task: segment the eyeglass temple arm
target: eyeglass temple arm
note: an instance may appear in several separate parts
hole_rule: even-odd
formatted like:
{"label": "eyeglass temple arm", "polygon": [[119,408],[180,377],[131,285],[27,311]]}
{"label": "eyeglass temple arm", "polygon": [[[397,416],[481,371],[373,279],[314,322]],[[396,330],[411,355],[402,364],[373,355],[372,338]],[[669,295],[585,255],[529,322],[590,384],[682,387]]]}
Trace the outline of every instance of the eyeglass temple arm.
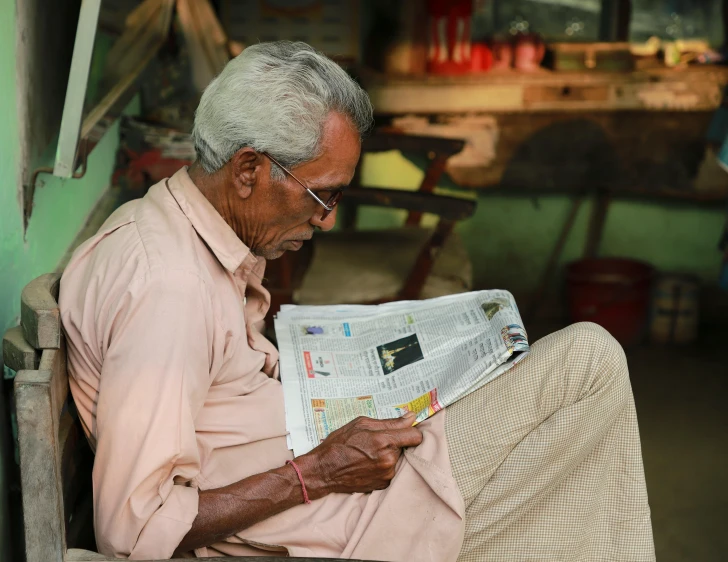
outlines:
{"label": "eyeglass temple arm", "polygon": [[328,211],[332,211],[334,207],[330,207],[325,203],[309,188],[290,171],[269,154],[267,153],[263,153],[275,164],[279,167],[286,173],[289,175],[311,195],[322,207]]}

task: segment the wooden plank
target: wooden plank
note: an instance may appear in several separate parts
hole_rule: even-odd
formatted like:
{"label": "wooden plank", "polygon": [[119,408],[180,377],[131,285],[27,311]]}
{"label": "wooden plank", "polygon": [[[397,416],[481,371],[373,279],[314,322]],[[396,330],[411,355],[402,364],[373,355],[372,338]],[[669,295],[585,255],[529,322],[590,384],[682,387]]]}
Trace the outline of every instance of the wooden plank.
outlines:
{"label": "wooden plank", "polygon": [[[105,62],[105,79],[106,83],[112,83],[131,71],[135,64],[130,58],[138,58],[138,53],[144,50],[146,42],[150,40],[153,30],[163,23],[162,14],[163,4],[170,4],[165,0],[144,0],[127,16],[123,32],[110,49]],[[167,30],[161,30],[165,35]]]}
{"label": "wooden plank", "polygon": [[620,42],[628,41],[629,35],[629,27],[631,12],[631,4],[630,0],[602,0],[599,25],[599,41]]}
{"label": "wooden plank", "polygon": [[482,73],[451,76],[429,74],[416,76],[386,75],[366,69],[358,69],[358,74],[364,87],[403,86],[423,87],[433,85],[454,88],[464,85],[517,85],[521,86],[538,85],[558,86],[571,85],[611,85],[622,86],[626,84],[663,83],[673,83],[692,84],[697,82],[710,83],[725,83],[728,79],[728,67],[717,65],[693,66],[670,68],[660,65],[652,68],[643,68],[630,72],[619,73],[592,71],[554,71],[544,68],[539,68],[531,72],[524,72],[513,69],[498,70]]}
{"label": "wooden plank", "polygon": [[431,151],[437,153],[441,153],[450,156],[459,153],[465,145],[465,141],[461,139],[446,138],[432,135],[405,134],[401,131],[392,133],[382,132],[378,132],[364,139],[362,145],[362,152],[381,152],[391,150],[409,151],[426,153]]}
{"label": "wooden plank", "polygon": [[604,85],[588,86],[564,86],[534,85],[534,86],[524,86],[523,100],[525,105],[530,106],[547,103],[575,101],[582,102],[605,102],[609,100],[610,92],[609,87]]}
{"label": "wooden plank", "polygon": [[190,57],[194,84],[197,90],[202,92],[212,79],[220,73],[230,58],[227,46],[227,38],[208,0],[177,0],[177,12],[180,25]]}
{"label": "wooden plank", "polygon": [[25,340],[21,326],[17,326],[7,330],[3,338],[3,362],[9,368],[15,371],[37,369],[40,359],[40,353]]}
{"label": "wooden plank", "polygon": [[160,0],[146,0],[140,4],[127,15],[125,19],[125,28],[133,28],[141,26],[147,21],[154,17],[157,11],[160,7]]}
{"label": "wooden plank", "polygon": [[539,283],[529,302],[525,317],[525,321],[529,323],[534,321],[540,309],[544,302],[544,296],[548,290],[557,268],[558,263],[576,219],[584,200],[584,196],[577,196],[572,201],[572,205],[556,242],[541,276]]}
{"label": "wooden plank", "polygon": [[455,221],[448,220],[441,218],[436,227],[432,235],[425,245],[420,251],[414,264],[400,292],[397,297],[398,300],[414,300],[420,298],[420,295],[434,264],[448,237],[450,236],[455,225]]}
{"label": "wooden plank", "polygon": [[51,414],[54,421],[54,425],[57,436],[60,431],[61,414],[65,409],[69,391],[66,360],[66,349],[65,344],[62,340],[62,344],[59,349],[47,349],[43,351],[39,367],[39,372],[46,373],[51,373],[51,377],[48,381],[51,394]]}
{"label": "wooden plank", "polygon": [[51,371],[18,371],[15,382],[15,397],[18,432],[26,556],[28,560],[62,562],[65,542],[59,467],[57,461],[57,438],[56,425],[51,415],[52,409]]}
{"label": "wooden plank", "polygon": [[425,87],[417,84],[391,84],[371,86],[366,87],[377,115],[419,113],[433,114],[442,113],[460,113],[478,111],[510,112],[523,109],[523,86],[518,84],[490,84],[464,83],[455,87],[448,85],[429,84]]}
{"label": "wooden plank", "polygon": [[[432,193],[436,186],[446,167],[449,155],[445,153],[436,153],[431,151],[428,155],[430,159],[430,163],[426,170],[422,181],[418,189],[419,193]],[[405,226],[419,226],[423,215],[423,211],[411,210],[409,213],[405,222]]]}
{"label": "wooden plank", "polygon": [[[723,89],[728,82],[728,68],[714,66],[682,69],[651,69],[620,73],[596,72],[554,72],[543,69],[528,74],[511,71],[494,71],[480,75],[453,77],[421,76],[415,77],[390,77],[364,70],[361,74],[362,83],[367,90],[378,115],[417,114],[453,114],[469,112],[524,112],[645,110],[650,111],[713,111],[720,105]],[[539,86],[559,91],[591,87],[592,94],[579,97],[551,96],[540,99],[534,94]]]}
{"label": "wooden plank", "polygon": [[[127,22],[133,22],[134,27],[127,27],[122,35],[113,46],[107,58],[106,71],[104,79],[107,89],[105,94],[98,104],[87,113],[81,126],[81,138],[88,138],[95,126],[112,110],[115,105],[134,84],[141,73],[166,39],[171,23],[174,4],[172,0],[147,0],[129,15]],[[139,13],[148,14],[148,17],[141,17]]]}
{"label": "wooden plank", "polygon": [[70,179],[75,170],[76,154],[79,138],[79,126],[81,122],[97,25],[100,8],[101,0],[85,0],[81,5],[74,47],[73,57],[69,74],[54,169],[54,175]]}
{"label": "wooden plank", "polygon": [[609,191],[604,190],[598,190],[592,209],[585,247],[583,256],[586,258],[597,258],[599,252],[608,210],[611,199]]}
{"label": "wooden plank", "polygon": [[36,349],[52,349],[60,347],[61,335],[62,331],[60,317],[60,313],[57,302],[60,274],[56,273],[50,273],[41,276],[30,282],[23,290],[21,294],[21,324],[25,340]]}
{"label": "wooden plank", "polygon": [[403,209],[425,213],[433,213],[438,215],[443,219],[454,221],[467,219],[474,214],[477,201],[417,191],[407,191],[399,189],[391,189],[367,187],[351,187],[346,190],[346,200],[353,200],[359,205],[379,206]]}
{"label": "wooden plank", "polygon": [[712,112],[597,112],[581,114],[555,112],[549,113],[480,114],[467,116],[439,116],[435,119],[404,117],[392,120],[392,125],[409,134],[457,137],[467,140],[463,151],[449,160],[447,171],[454,182],[462,186],[488,190],[496,188],[516,192],[568,192],[601,185],[608,179],[610,188],[654,198],[668,197],[708,203],[725,197],[725,172],[719,169],[705,144],[705,135],[712,117]]}

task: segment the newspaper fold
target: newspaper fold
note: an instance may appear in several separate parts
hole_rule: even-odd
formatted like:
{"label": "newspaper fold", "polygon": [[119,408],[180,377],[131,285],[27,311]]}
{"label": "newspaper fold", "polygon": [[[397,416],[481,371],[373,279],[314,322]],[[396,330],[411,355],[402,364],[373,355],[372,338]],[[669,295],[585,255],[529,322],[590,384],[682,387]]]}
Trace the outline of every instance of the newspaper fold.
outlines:
{"label": "newspaper fold", "polygon": [[513,296],[508,291],[490,290],[453,295],[420,301],[404,301],[375,305],[283,306],[275,321],[290,447],[296,456],[306,453],[320,443],[333,431],[359,416],[382,419],[399,417],[408,411],[416,412],[418,423],[491,381],[526,356],[529,350],[526,332]]}

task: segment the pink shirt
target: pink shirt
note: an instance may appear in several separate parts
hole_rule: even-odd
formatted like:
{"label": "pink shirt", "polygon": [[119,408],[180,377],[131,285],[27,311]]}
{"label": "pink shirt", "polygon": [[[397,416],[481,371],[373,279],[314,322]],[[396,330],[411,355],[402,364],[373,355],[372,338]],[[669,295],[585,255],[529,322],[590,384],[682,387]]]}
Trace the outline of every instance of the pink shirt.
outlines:
{"label": "pink shirt", "polygon": [[[184,167],[171,178],[154,185],[145,197],[122,206],[106,221],[97,234],[77,249],[61,280],[60,308],[67,339],[71,390],[89,439],[96,453],[93,475],[95,530],[99,552],[110,556],[151,559],[171,557],[194,521],[198,508],[198,490],[217,488],[284,464],[292,455],[287,448],[282,390],[278,378],[278,351],[260,332],[271,299],[261,283],[266,261],[253,255],[194,185]],[[196,555],[257,555],[287,549],[292,556],[351,557],[384,560],[455,560],[462,542],[464,505],[450,469],[444,426],[444,411],[420,425],[425,437],[421,446],[406,451],[389,488],[369,494],[332,494],[309,505],[297,506],[238,533],[225,541],[196,551]]]}

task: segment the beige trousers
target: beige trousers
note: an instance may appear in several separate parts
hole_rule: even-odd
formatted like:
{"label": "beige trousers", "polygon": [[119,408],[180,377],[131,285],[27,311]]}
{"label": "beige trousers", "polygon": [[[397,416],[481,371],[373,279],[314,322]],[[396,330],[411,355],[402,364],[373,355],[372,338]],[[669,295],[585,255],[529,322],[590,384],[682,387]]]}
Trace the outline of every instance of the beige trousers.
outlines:
{"label": "beige trousers", "polygon": [[619,344],[600,326],[581,322],[535,342],[530,356],[506,373],[447,409],[446,426],[452,469],[466,504],[466,531],[459,561],[653,561],[655,556],[636,414],[625,356]]}

